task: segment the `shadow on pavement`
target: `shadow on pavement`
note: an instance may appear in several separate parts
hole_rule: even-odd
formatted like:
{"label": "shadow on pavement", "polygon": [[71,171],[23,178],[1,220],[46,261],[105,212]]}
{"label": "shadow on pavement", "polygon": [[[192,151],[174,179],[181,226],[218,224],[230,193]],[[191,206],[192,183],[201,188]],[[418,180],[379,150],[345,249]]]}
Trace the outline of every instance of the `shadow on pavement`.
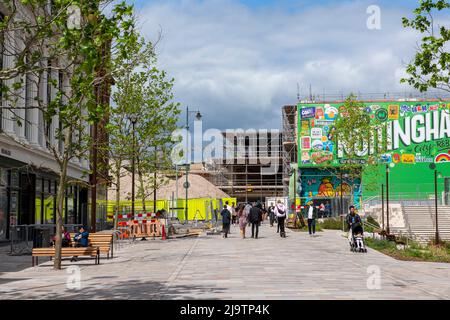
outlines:
{"label": "shadow on pavement", "polygon": [[[125,299],[130,300],[184,300],[201,299],[201,296],[205,294],[209,295],[222,293],[226,290],[222,288],[191,285],[175,285],[167,287],[165,283],[156,281],[122,281],[114,284],[97,284],[87,285],[79,290],[71,289],[58,290],[58,293],[48,290],[43,287],[35,289],[31,297],[29,290],[21,292],[15,292],[8,295],[4,295],[1,299],[29,299],[38,300],[55,299],[55,293],[57,299],[70,300],[121,300]],[[39,289],[39,293],[35,292]]]}

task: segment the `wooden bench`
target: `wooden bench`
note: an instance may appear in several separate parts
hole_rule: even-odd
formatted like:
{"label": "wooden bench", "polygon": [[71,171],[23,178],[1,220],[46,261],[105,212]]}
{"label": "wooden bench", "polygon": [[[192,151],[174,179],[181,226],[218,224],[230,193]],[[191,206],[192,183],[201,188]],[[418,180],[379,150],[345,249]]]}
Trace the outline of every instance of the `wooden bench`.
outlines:
{"label": "wooden bench", "polygon": [[[107,259],[109,259],[111,254],[111,258],[113,258],[113,234],[105,233],[90,233],[89,236],[88,241],[90,247],[99,247],[100,251],[101,254],[105,254],[107,255]],[[75,233],[71,233],[70,235],[73,243],[73,239],[75,235]]]}
{"label": "wooden bench", "polygon": [[107,259],[112,258],[113,258],[113,234],[105,233],[93,233],[89,235],[89,245],[95,247],[99,247],[100,251],[101,254],[105,254],[107,255]]}
{"label": "wooden bench", "polygon": [[[95,263],[96,265],[100,264],[100,251],[99,247],[83,247],[75,248],[69,247],[65,247],[61,249],[61,257],[85,256],[95,257]],[[38,265],[38,257],[51,257],[51,258],[55,256],[55,247],[51,247],[47,248],[32,248],[32,266]]]}

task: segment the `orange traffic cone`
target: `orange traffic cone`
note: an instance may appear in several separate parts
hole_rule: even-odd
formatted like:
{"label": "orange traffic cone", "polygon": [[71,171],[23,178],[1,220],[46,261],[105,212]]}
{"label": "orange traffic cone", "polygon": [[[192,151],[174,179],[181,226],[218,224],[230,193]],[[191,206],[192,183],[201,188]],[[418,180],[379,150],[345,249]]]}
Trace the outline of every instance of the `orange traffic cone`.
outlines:
{"label": "orange traffic cone", "polygon": [[166,226],[162,225],[162,240],[166,240],[166,236],[165,227]]}

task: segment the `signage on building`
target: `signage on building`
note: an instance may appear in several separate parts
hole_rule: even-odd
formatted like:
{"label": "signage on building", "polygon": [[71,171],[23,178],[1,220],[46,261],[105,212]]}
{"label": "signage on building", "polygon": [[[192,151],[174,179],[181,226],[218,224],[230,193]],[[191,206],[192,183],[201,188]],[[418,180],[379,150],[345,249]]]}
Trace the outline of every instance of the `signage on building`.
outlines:
{"label": "signage on building", "polygon": [[300,112],[301,114],[301,119],[303,119],[314,118],[316,113],[316,108],[314,107],[305,107],[307,108],[302,108]]}
{"label": "signage on building", "polygon": [[3,148],[1,148],[1,154],[8,156],[11,156],[11,151],[7,149]]}
{"label": "signage on building", "polygon": [[[385,102],[375,105],[366,103],[366,111],[372,120],[385,125],[389,137],[388,154],[379,157],[380,163],[391,163],[395,165],[409,165],[418,163],[439,162],[450,162],[450,102]],[[349,147],[334,140],[334,124],[337,119],[346,116],[342,104],[315,104],[313,105],[298,105],[299,113],[302,117],[301,128],[299,132],[301,142],[303,137],[308,137],[311,142],[308,149],[302,147],[306,144],[301,144],[299,150],[300,159],[306,159],[304,151],[309,151],[310,160],[309,167],[338,166],[345,163],[366,163],[369,156],[375,154],[377,148],[361,145],[357,151],[358,159],[347,159]],[[324,110],[324,120],[319,120],[312,116],[312,110]],[[373,143],[381,143],[382,134],[373,133]]]}

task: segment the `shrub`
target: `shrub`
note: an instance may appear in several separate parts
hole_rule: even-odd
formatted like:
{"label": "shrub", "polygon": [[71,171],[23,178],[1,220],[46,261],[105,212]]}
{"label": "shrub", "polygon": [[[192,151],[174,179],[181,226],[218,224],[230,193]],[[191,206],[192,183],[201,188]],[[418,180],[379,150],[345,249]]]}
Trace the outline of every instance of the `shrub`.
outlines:
{"label": "shrub", "polygon": [[[340,219],[328,218],[330,219],[326,219],[321,223],[319,223],[320,227],[324,229],[335,230],[342,230],[343,224],[341,220]],[[344,227],[345,229],[345,224]]]}

